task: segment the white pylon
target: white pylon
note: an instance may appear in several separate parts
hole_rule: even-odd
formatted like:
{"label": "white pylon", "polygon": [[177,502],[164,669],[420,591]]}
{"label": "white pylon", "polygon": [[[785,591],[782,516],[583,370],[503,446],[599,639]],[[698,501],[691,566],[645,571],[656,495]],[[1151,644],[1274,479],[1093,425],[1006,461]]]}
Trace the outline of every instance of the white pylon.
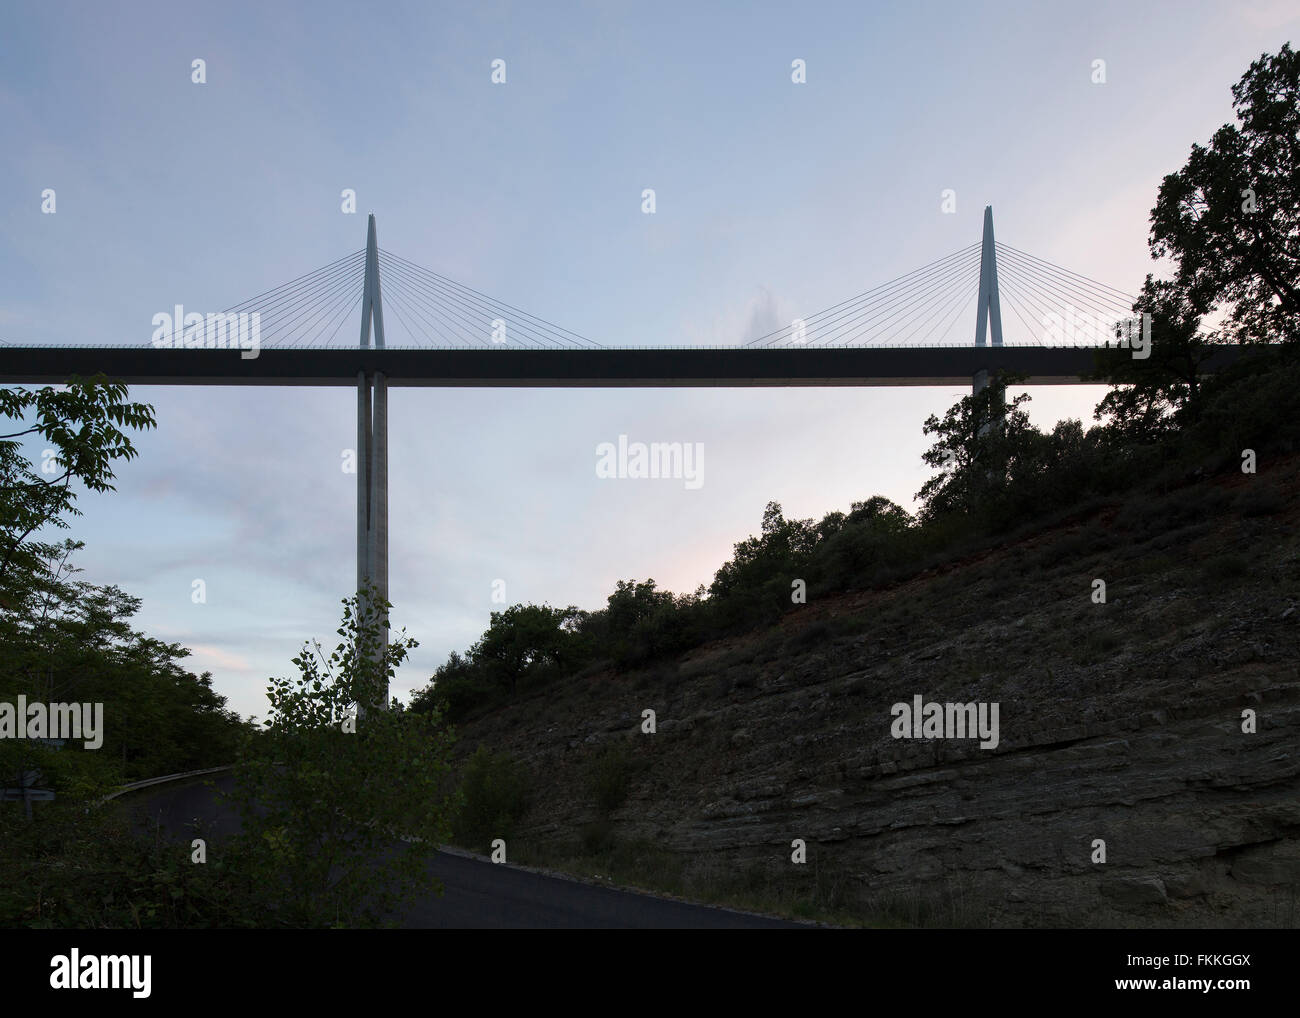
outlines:
{"label": "white pylon", "polygon": [[[367,373],[358,371],[357,506],[357,589],[370,585],[382,602],[388,600],[388,539],[387,494],[388,483],[387,398],[386,378],[382,372]],[[372,212],[369,217],[361,316],[360,348],[371,349],[371,321],[375,327],[373,349],[384,349],[384,331],[375,217]],[[380,614],[381,649],[387,650],[387,614]],[[388,689],[385,675],[381,700],[377,707],[388,708]],[[358,611],[363,619],[369,612],[369,604],[359,596]],[[367,705],[358,704],[359,715]]]}
{"label": "white pylon", "polygon": [[[977,321],[975,343],[977,347],[985,346],[988,332],[992,332],[992,346],[1003,346],[992,208],[991,204],[985,208],[984,217],[980,275],[977,303]],[[973,394],[980,391],[988,384],[988,371],[982,368],[973,378]]]}

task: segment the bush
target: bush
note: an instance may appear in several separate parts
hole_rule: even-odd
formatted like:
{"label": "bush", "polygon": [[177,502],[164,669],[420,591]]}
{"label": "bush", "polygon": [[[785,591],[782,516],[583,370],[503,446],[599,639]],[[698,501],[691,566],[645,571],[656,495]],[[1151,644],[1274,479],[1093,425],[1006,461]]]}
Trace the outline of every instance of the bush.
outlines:
{"label": "bush", "polygon": [[603,814],[607,814],[622,806],[626,800],[635,766],[630,747],[626,742],[609,746],[597,753],[590,763],[588,771],[588,786],[597,807]]}
{"label": "bush", "polygon": [[1230,553],[1221,555],[1207,561],[1204,566],[1202,572],[1203,578],[1209,582],[1225,584],[1237,581],[1245,577],[1249,572],[1249,565],[1243,557],[1237,554]]}
{"label": "bush", "polygon": [[138,832],[122,805],[72,797],[36,805],[35,821],[26,821],[21,803],[0,804],[0,892],[0,927],[59,929],[151,929],[256,927],[265,923],[265,900],[227,849],[211,854],[205,866],[192,863],[190,841],[175,843]]}
{"label": "bush", "polygon": [[509,839],[528,806],[528,779],[526,769],[508,753],[491,751],[486,745],[480,744],[466,763],[461,789],[463,800],[461,809],[453,825],[453,837],[456,842],[467,847],[485,849],[494,838]]}
{"label": "bush", "polygon": [[611,850],[615,844],[615,840],[611,823],[603,818],[584,825],[581,829],[580,836],[581,849],[585,854],[593,856],[601,855]]}
{"label": "bush", "polygon": [[1253,486],[1241,493],[1234,502],[1234,507],[1242,516],[1251,518],[1279,514],[1287,508],[1287,501],[1279,489],[1272,486]]}
{"label": "bush", "polygon": [[803,651],[825,643],[834,635],[831,626],[825,621],[820,620],[811,623],[792,635],[786,642],[785,647],[786,653],[791,653]]}
{"label": "bush", "polygon": [[[391,608],[369,588],[345,600],[340,644],[328,658],[319,644],[306,646],[294,661],[300,672],[294,679],[273,679],[267,691],[272,713],[265,734],[252,742],[235,767],[235,799],[242,816],[241,832],[233,838],[245,869],[259,887],[276,925],[306,928],[388,924],[405,897],[429,892],[428,864],[447,835],[455,798],[447,793],[451,736],[436,710],[423,713],[381,708],[387,679],[416,642],[390,630],[387,647],[381,645],[381,612]],[[408,840],[399,852],[391,851],[399,836]],[[361,598],[376,610],[359,608]]]}

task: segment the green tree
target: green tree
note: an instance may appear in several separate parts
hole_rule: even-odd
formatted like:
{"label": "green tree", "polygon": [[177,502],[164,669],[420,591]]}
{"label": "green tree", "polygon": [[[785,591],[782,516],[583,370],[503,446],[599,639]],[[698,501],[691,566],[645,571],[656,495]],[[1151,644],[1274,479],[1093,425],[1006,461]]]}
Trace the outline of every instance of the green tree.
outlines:
{"label": "green tree", "polygon": [[[819,541],[819,528],[812,520],[787,520],[779,503],[772,501],[765,506],[759,537],[751,536],[735,544],[732,559],[718,569],[708,591],[715,597],[741,596],[750,598],[766,587],[778,588],[782,593],[782,599],[788,601],[790,578],[800,571]],[[827,529],[833,529],[835,521],[823,521]]]}
{"label": "green tree", "polygon": [[461,789],[463,800],[454,825],[455,840],[458,844],[484,852],[495,838],[510,839],[518,822],[526,812],[529,795],[527,768],[508,753],[491,751],[485,744],[480,744],[465,764]]}
{"label": "green tree", "polygon": [[1171,257],[1177,264],[1176,279],[1192,313],[1204,315],[1220,307],[1228,311],[1223,334],[1238,341],[1292,340],[1300,337],[1300,189],[1300,56],[1286,43],[1276,55],[1262,54],[1232,89],[1237,124],[1224,124],[1205,147],[1195,143],[1184,167],[1163,179],[1151,217],[1150,249],[1154,258]]}
{"label": "green tree", "polygon": [[665,606],[673,604],[673,595],[670,591],[656,589],[656,582],[651,577],[643,582],[620,580],[616,582],[616,590],[607,598],[606,619],[609,629],[615,638],[627,636],[637,624]]}
{"label": "green tree", "polygon": [[553,678],[574,663],[580,657],[577,629],[583,614],[575,606],[559,609],[544,605],[517,604],[502,612],[491,612],[489,628],[470,652],[475,663],[486,669],[493,684],[507,686],[513,695],[522,681],[539,682]]}
{"label": "green tree", "polygon": [[[70,744],[57,754],[60,762],[85,755],[107,783],[232,762],[244,726],[213,687],[211,674],[195,675],[182,666],[189,650],[137,632],[130,623],[141,601],[112,585],[100,586],[78,579],[72,556],[84,546],[68,539],[61,544],[30,544],[28,554],[41,556],[36,570],[12,570],[9,591],[12,596],[0,609],[0,701],[22,694],[35,701],[104,703],[103,745],[92,751]],[[29,752],[34,745],[26,740],[6,741],[0,751]]]}
{"label": "green tree", "polygon": [[912,515],[885,496],[875,495],[863,502],[852,502],[850,513],[845,521],[847,525],[856,525],[867,524],[880,531],[891,534],[900,534],[912,526],[914,522]]}
{"label": "green tree", "polygon": [[1023,473],[1027,461],[1031,461],[1041,434],[1030,425],[1026,411],[1019,408],[1031,398],[1026,392],[1006,402],[1006,387],[1020,378],[1005,373],[990,380],[984,388],[950,407],[942,419],[932,414],[923,425],[923,434],[936,436],[937,441],[922,457],[925,464],[943,471],[925,482],[916,497],[922,502],[921,519],[926,522],[948,514],[982,514],[993,512],[1012,478]]}
{"label": "green tree", "polygon": [[[437,711],[358,709],[358,705],[381,703],[386,682],[417,642],[400,632],[384,647],[379,612],[390,609],[373,588],[364,588],[359,596],[378,611],[358,613],[358,596],[345,599],[340,643],[327,658],[319,643],[307,645],[293,661],[300,673],[292,679],[272,679],[267,692],[271,710],[265,735],[252,741],[236,768],[236,801],[244,820],[234,851],[265,897],[277,924],[298,927],[370,925],[385,922],[408,895],[436,887],[426,872],[433,855],[448,836],[457,801],[449,779],[452,736]],[[409,844],[394,851],[399,837]]]}
{"label": "green tree", "polygon": [[[80,515],[72,482],[77,481],[90,491],[113,491],[113,462],[134,457],[138,454],[123,428],[146,429],[156,425],[151,406],[127,402],[127,387],[97,375],[85,381],[75,376],[61,390],[48,386],[37,390],[17,388],[0,390],[0,414],[26,426],[0,436],[0,585],[4,584],[27,539],[42,526],[68,527],[65,515]],[[20,439],[35,435],[48,444],[39,470],[24,456]]]}
{"label": "green tree", "polygon": [[1112,387],[1095,408],[1094,419],[1107,421],[1110,434],[1119,444],[1152,444],[1161,441],[1198,411],[1203,387],[1203,364],[1214,353],[1213,343],[1200,333],[1201,318],[1181,281],[1157,281],[1149,274],[1133,307],[1136,316],[1149,315],[1149,344],[1146,357],[1134,357],[1135,350],[1119,346],[1097,351],[1094,378],[1108,382]]}

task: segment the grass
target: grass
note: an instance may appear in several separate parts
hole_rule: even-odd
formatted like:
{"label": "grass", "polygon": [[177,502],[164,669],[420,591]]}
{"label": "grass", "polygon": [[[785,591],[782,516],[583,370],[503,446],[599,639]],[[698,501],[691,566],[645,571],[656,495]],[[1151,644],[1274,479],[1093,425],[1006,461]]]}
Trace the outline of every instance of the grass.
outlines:
{"label": "grass", "polygon": [[585,828],[576,843],[520,846],[514,857],[525,865],[551,870],[581,879],[597,879],[605,885],[737,910],[843,927],[872,928],[987,928],[988,912],[976,890],[964,883],[948,880],[888,894],[863,894],[857,890],[854,876],[836,864],[830,853],[811,848],[807,864],[784,863],[779,865],[674,852],[653,841],[619,839],[610,825],[598,822]]}
{"label": "grass", "polygon": [[1201,574],[1204,581],[1213,584],[1233,584],[1243,579],[1250,574],[1250,565],[1242,555],[1234,553],[1225,553],[1210,559],[1205,563]]}

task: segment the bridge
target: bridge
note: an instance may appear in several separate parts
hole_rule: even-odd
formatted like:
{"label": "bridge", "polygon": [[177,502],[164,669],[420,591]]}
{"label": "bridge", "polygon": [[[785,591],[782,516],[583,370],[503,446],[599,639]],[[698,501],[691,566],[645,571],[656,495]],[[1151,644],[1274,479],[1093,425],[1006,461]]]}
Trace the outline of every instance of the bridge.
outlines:
{"label": "bridge", "polygon": [[[56,384],[100,373],[132,385],[356,385],[358,394],[357,487],[357,590],[370,585],[385,602],[388,594],[388,460],[387,391],[389,386],[551,386],[564,387],[972,385],[977,392],[996,371],[1017,371],[1030,384],[1076,384],[1093,369],[1096,348],[1115,339],[1115,323],[1131,314],[1133,296],[996,241],[988,206],[981,241],[783,328],[730,348],[610,348],[379,248],[374,215],[369,216],[366,248],[216,314],[185,313],[180,305],[154,316],[151,340],[127,346],[0,345],[0,384]],[[973,298],[977,317],[974,344],[947,339]],[[360,343],[335,345],[339,330],[360,306]],[[1018,342],[1004,342],[1003,298],[1023,332]],[[387,332],[405,335],[402,347],[386,343],[385,305],[392,311]]]}
{"label": "bridge", "polygon": [[[73,374],[102,373],[130,384],[350,386],[381,375],[387,386],[585,387],[962,385],[1003,369],[1024,374],[1028,384],[1075,384],[1094,367],[1093,351],[1103,337],[1093,328],[1090,343],[1071,338],[1072,319],[1102,321],[1129,316],[1134,297],[994,240],[992,209],[986,208],[982,241],[739,347],[607,347],[379,248],[372,214],[366,248],[216,314],[160,313],[152,341],[122,346],[19,346],[0,342],[0,382],[57,385]],[[973,299],[977,307],[974,344],[949,339]],[[362,305],[361,343],[335,345],[340,329]],[[1018,341],[1004,343],[1002,299],[1013,312]],[[1044,341],[1054,315],[1059,342]]]}

